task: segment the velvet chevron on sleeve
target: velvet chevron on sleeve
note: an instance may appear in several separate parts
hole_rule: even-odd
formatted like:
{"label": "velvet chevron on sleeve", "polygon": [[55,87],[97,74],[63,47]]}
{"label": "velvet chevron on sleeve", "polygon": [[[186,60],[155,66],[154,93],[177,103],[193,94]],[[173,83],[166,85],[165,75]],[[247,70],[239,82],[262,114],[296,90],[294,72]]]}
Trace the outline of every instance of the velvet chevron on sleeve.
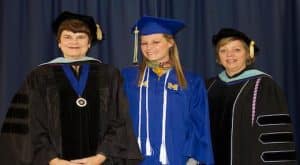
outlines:
{"label": "velvet chevron on sleeve", "polygon": [[[127,100],[126,96],[124,95],[122,81],[119,71],[112,66],[93,61],[84,61],[75,63],[79,66],[89,65],[88,77],[84,91],[81,97],[85,98],[87,102],[86,106],[78,106],[76,101],[79,97],[72,87],[63,70],[61,63],[51,63],[39,66],[29,74],[24,84],[17,93],[12,101],[3,126],[1,132],[0,140],[1,148],[0,146],[2,164],[6,165],[35,164],[39,165],[44,164],[48,164],[50,160],[56,157],[67,160],[71,160],[96,155],[97,153],[104,154],[107,158],[106,164],[118,164],[122,165],[133,164],[137,164],[141,160],[141,156],[134,135],[128,111]],[[78,77],[83,72],[80,68]],[[69,67],[76,64],[66,64]]]}

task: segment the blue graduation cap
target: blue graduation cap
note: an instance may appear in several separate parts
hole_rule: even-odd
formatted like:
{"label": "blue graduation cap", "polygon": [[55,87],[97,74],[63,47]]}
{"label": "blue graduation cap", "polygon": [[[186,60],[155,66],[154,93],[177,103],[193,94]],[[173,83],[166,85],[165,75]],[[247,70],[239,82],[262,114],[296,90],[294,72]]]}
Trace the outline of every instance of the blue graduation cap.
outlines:
{"label": "blue graduation cap", "polygon": [[139,19],[135,25],[134,24],[133,30],[137,27],[138,30],[141,35],[148,35],[157,33],[161,33],[165,34],[174,35],[183,28],[184,28],[185,24],[181,21],[173,19],[163,18],[156,17],[150,16],[143,16],[140,20]]}
{"label": "blue graduation cap", "polygon": [[160,33],[165,34],[172,35],[172,36],[176,35],[176,33],[185,27],[185,23],[179,20],[166,18],[149,16],[144,16],[136,22],[132,29],[132,30],[135,35],[135,41],[134,56],[133,63],[137,64],[137,55],[138,39],[138,35],[147,35]]}

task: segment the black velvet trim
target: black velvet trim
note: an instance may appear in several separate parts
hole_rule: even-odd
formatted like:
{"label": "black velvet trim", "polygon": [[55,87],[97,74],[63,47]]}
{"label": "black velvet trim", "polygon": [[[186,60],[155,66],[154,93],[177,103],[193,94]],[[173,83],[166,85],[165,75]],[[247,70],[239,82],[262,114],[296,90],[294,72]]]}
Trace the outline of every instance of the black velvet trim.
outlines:
{"label": "black velvet trim", "polygon": [[277,125],[286,124],[290,124],[291,122],[290,116],[286,114],[283,114],[279,115],[273,115],[259,116],[257,119],[257,121],[258,125],[262,126],[267,125]]}
{"label": "black velvet trim", "polygon": [[27,134],[29,130],[28,125],[19,123],[9,123],[7,122],[3,124],[1,131],[1,133],[8,133],[23,134]]}
{"label": "black velvet trim", "polygon": [[294,151],[267,151],[269,152],[264,152],[261,157],[264,162],[279,162],[292,161],[296,160],[296,152]]}
{"label": "black velvet trim", "polygon": [[6,115],[7,118],[20,119],[27,119],[28,117],[28,109],[26,108],[16,107],[13,107],[9,108],[9,109]]}
{"label": "black velvet trim", "polygon": [[12,103],[23,104],[28,104],[29,100],[27,95],[25,94],[19,94],[21,93],[17,94],[13,97],[12,102]]}
{"label": "black velvet trim", "polygon": [[259,138],[262,143],[286,143],[293,142],[293,134],[290,132],[277,132],[279,133],[275,133],[261,134],[261,136]]}

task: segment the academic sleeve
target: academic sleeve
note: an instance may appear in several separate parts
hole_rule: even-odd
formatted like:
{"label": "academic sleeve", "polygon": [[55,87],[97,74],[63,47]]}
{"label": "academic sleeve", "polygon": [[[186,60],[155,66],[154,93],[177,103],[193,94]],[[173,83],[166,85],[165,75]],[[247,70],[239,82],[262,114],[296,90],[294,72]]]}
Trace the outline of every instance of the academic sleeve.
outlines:
{"label": "academic sleeve", "polygon": [[14,96],[7,112],[6,117],[2,126],[0,140],[0,156],[1,164],[5,165],[9,165],[30,164],[32,157],[32,147],[30,143],[29,126],[29,121],[28,98],[27,87],[25,83],[20,89]]}
{"label": "academic sleeve", "polygon": [[267,112],[269,108],[270,109],[269,113],[284,113],[288,114],[288,109],[287,104],[284,93],[282,91],[276,83],[269,77],[261,77],[261,83],[259,86],[258,91],[261,96],[261,99],[258,100],[259,102],[258,106],[261,106],[258,108],[262,108],[262,109]]}
{"label": "academic sleeve", "polygon": [[186,156],[194,158],[200,162],[200,163],[204,163],[208,165],[214,164],[213,154],[212,147],[210,131],[209,111],[208,106],[207,93],[203,82],[200,78],[196,78],[195,80],[190,82],[191,89],[192,93],[191,96],[191,100],[189,114],[190,118],[189,125],[190,123],[188,138],[184,147],[184,151]]}
{"label": "academic sleeve", "polygon": [[133,165],[138,164],[142,157],[139,150],[133,131],[131,120],[129,117],[127,99],[124,93],[123,88],[123,81],[120,75],[119,71],[113,72],[113,80],[111,84],[110,93],[110,99],[108,99],[107,119],[107,128],[104,134],[103,141],[99,144],[98,149],[98,153],[103,153],[114,161],[121,161],[125,164]]}
{"label": "academic sleeve", "polygon": [[296,163],[296,155],[293,131],[293,127],[289,113],[286,101],[284,94],[277,84],[269,77],[261,77],[261,83],[258,88],[258,92],[257,105],[258,116],[256,121],[261,131],[258,141],[263,144],[264,150],[261,155],[261,159],[265,162],[277,162]]}
{"label": "academic sleeve", "polygon": [[45,125],[46,119],[41,117],[45,110],[43,98],[46,98],[42,96],[40,92],[40,87],[38,83],[39,76],[33,76],[36,74],[31,73],[23,83],[23,84],[16,94],[14,96],[9,107],[4,123],[1,130],[0,143],[0,151],[0,156],[1,164],[17,165],[24,164],[48,164],[49,160],[57,156],[55,149],[50,147],[49,136],[47,133],[47,126]]}

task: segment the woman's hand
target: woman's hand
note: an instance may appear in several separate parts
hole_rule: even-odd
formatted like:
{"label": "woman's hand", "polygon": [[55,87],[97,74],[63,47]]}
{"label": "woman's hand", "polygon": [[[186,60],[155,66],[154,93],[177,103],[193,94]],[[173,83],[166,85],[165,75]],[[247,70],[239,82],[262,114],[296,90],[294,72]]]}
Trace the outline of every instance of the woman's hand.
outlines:
{"label": "woman's hand", "polygon": [[72,160],[70,161],[73,163],[88,165],[98,165],[103,163],[106,159],[106,157],[104,155],[98,154],[94,156],[93,156],[80,159]]}
{"label": "woman's hand", "polygon": [[49,165],[77,165],[79,164],[75,163],[65,160],[57,158],[52,159],[49,163]]}

